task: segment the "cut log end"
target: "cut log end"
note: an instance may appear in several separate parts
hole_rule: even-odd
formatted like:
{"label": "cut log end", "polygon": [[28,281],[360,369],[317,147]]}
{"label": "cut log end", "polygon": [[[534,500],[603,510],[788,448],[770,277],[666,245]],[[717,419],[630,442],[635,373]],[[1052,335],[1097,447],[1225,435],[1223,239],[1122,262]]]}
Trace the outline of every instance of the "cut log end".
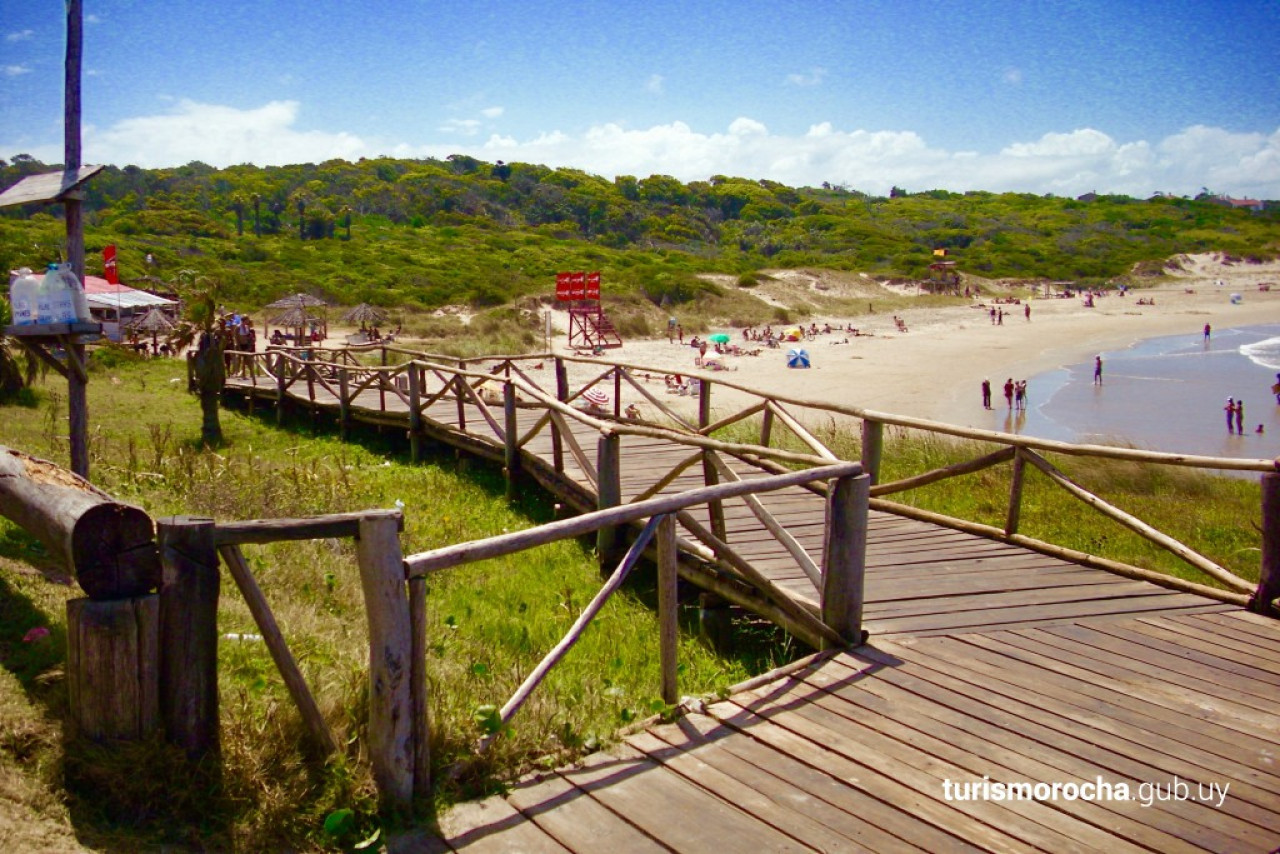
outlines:
{"label": "cut log end", "polygon": [[71,538],[72,559],[78,583],[92,599],[116,599],[140,596],[155,590],[161,581],[161,568],[152,521],[142,509],[116,503],[103,503],[90,508],[76,521]]}

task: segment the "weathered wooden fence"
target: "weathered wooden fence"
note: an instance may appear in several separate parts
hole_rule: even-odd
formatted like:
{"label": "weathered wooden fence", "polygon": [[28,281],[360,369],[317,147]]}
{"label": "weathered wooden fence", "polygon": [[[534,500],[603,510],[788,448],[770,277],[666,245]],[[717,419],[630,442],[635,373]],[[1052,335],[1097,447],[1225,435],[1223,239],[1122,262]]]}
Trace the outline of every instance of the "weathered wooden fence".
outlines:
{"label": "weathered wooden fence", "polygon": [[[687,374],[698,400],[696,420],[670,405],[648,387],[655,379],[668,387],[672,372],[627,363],[542,354],[461,360],[379,345],[343,350],[315,350],[305,358],[278,350],[249,358],[237,381],[273,383],[282,410],[289,390],[307,388],[300,396],[313,413],[334,406],[344,431],[353,420],[407,428],[414,455],[419,455],[433,406],[446,399],[458,407],[453,425],[431,424],[430,429],[450,431],[449,442],[501,461],[511,475],[524,470],[586,510],[597,497],[602,506],[615,500],[611,469],[598,470],[568,427],[570,421],[588,425],[604,437],[663,438],[690,447],[690,456],[664,475],[657,476],[649,494],[656,494],[687,468],[701,464],[708,485],[733,475],[715,457],[727,453],[772,473],[797,465],[818,465],[839,458],[805,424],[836,418],[860,431],[860,461],[871,478],[871,508],[965,531],[1128,576],[1272,613],[1280,593],[1280,573],[1264,561],[1259,584],[1246,581],[1209,558],[1072,480],[1045,457],[1045,453],[1164,466],[1261,473],[1264,497],[1278,490],[1276,460],[1195,456],[1089,444],[1076,444],[957,426],[839,404],[764,393],[704,371]],[[1221,587],[1200,584],[1030,537],[1020,532],[1024,474],[1028,464],[1069,494],[1216,580]],[[1004,526],[995,526],[927,511],[886,497],[1005,463],[1013,468]],[[886,426],[999,446],[995,452],[888,483],[880,483]],[[710,437],[727,426],[759,418],[756,444],[721,442]],[[552,459],[549,470],[521,451],[544,430],[551,431]],[[703,542],[722,563],[725,555],[715,504]],[[718,387],[734,391],[737,410],[712,419],[712,391]],[[623,390],[651,408],[649,418],[628,417],[623,410]],[[573,389],[569,386],[567,364],[591,365],[593,375]],[[522,435],[516,431],[516,410],[538,408],[541,416]],[[610,393],[607,407],[581,407],[587,393],[599,386]],[[554,387],[545,389],[528,368],[554,365]],[[787,430],[805,451],[791,452],[774,447],[780,430]],[[566,473],[566,463],[575,464],[590,489],[583,491]],[[467,411],[480,414],[481,423],[468,430]],[[1264,521],[1276,500],[1263,498]],[[377,364],[356,364],[362,355]],[[493,441],[475,441],[481,432]]]}

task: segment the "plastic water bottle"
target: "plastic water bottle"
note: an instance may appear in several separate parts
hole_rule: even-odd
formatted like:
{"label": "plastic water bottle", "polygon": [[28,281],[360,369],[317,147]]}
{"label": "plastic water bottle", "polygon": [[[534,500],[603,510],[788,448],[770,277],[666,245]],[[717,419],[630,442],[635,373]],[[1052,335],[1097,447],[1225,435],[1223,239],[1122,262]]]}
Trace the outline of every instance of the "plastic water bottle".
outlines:
{"label": "plastic water bottle", "polygon": [[41,324],[73,323],[76,319],[71,280],[76,277],[69,269],[56,264],[51,264],[44,278],[37,302],[38,319]]}
{"label": "plastic water bottle", "polygon": [[38,281],[32,276],[32,272],[29,268],[23,267],[18,272],[18,276],[11,282],[10,291],[10,299],[13,324],[19,326],[32,325],[36,323],[36,295],[40,286]]}
{"label": "plastic water bottle", "polygon": [[59,272],[71,297],[71,311],[67,322],[72,323],[79,322],[86,323],[92,321],[82,280],[69,265],[59,267]]}

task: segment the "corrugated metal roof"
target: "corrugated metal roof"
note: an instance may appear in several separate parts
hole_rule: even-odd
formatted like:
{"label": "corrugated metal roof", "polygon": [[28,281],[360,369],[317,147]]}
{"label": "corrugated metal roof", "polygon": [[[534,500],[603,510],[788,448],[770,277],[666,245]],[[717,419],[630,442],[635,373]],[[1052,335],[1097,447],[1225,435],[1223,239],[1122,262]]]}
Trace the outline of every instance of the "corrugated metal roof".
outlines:
{"label": "corrugated metal roof", "polygon": [[[157,306],[175,305],[175,301],[141,290],[122,285],[111,284],[101,277],[87,275],[85,279],[86,300],[90,307],[116,309],[147,308]],[[43,281],[43,274],[34,274],[34,278]]]}

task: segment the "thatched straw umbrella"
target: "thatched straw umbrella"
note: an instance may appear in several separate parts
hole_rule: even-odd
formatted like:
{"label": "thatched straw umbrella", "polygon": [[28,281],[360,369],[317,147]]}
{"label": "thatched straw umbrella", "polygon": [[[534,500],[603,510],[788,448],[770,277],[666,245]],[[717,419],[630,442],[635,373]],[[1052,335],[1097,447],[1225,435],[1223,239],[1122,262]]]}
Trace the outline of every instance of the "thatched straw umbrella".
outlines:
{"label": "thatched straw umbrella", "polygon": [[153,352],[158,351],[158,335],[162,333],[168,334],[176,327],[176,323],[159,308],[151,308],[146,314],[128,324],[126,328],[131,332],[140,333],[150,333],[152,337],[152,344]]}
{"label": "thatched straw umbrella", "polygon": [[383,310],[366,303],[362,303],[344,313],[342,317],[343,323],[359,323],[362,332],[369,325],[376,325],[384,323],[388,314]]}
{"label": "thatched straw umbrella", "polygon": [[[317,314],[309,314],[306,323],[316,321],[320,323],[325,337],[327,337],[327,316],[324,310],[329,305],[324,299],[300,292],[293,295],[282,298],[265,306],[266,309],[284,312],[292,309],[296,309],[306,313],[308,309],[321,309]],[[283,322],[276,325],[286,326]],[[270,330],[265,330],[269,337]],[[287,327],[293,328],[292,324]]]}
{"label": "thatched straw umbrella", "polygon": [[313,322],[318,322],[320,318],[310,313],[301,307],[292,307],[270,318],[271,323],[294,331],[294,345],[299,346],[304,346],[304,330]]}

